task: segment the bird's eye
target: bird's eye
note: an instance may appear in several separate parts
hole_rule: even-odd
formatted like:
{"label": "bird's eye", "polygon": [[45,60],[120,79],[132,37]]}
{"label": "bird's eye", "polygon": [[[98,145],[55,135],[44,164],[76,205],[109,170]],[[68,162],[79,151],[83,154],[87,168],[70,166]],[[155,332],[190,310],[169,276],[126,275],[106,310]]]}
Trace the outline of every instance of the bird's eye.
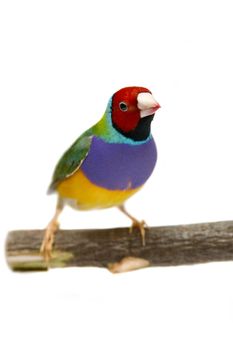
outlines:
{"label": "bird's eye", "polygon": [[124,112],[128,110],[128,107],[126,103],[124,102],[120,102],[119,105],[119,109],[120,107],[121,111],[125,111]]}

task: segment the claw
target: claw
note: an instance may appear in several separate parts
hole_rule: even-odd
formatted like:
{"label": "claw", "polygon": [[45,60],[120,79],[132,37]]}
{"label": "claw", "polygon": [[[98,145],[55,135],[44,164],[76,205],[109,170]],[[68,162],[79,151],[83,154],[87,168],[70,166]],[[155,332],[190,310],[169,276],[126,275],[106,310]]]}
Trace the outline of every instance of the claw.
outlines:
{"label": "claw", "polygon": [[62,201],[59,197],[58,200],[56,210],[54,215],[52,219],[49,223],[45,231],[43,240],[40,248],[40,252],[43,256],[46,262],[47,262],[47,264],[52,257],[52,251],[54,240],[55,235],[59,228],[58,218],[63,208],[63,203]]}
{"label": "claw", "polygon": [[132,226],[131,226],[129,231],[131,234],[134,228],[138,228],[140,232],[142,241],[142,245],[144,246],[146,245],[145,238],[145,229],[148,227],[144,220],[140,221],[139,221],[135,219],[135,220],[132,221]]}
{"label": "claw", "polygon": [[47,262],[51,259],[52,255],[51,253],[52,251],[54,240],[55,234],[57,231],[59,227],[59,225],[57,221],[56,220],[52,220],[48,225],[45,231],[44,238],[41,245],[40,249],[40,253],[44,256],[45,261]]}
{"label": "claw", "polygon": [[133,228],[138,228],[140,232],[142,240],[142,245],[145,246],[145,229],[149,227],[148,226],[144,220],[140,221],[138,220],[127,212],[123,204],[118,207],[119,210],[132,220],[132,225],[129,230],[130,235],[133,231]]}

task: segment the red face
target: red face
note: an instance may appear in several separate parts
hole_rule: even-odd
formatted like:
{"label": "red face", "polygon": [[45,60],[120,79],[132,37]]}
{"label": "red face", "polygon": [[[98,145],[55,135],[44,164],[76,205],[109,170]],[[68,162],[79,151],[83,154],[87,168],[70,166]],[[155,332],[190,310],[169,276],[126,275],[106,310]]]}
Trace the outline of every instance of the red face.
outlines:
{"label": "red face", "polygon": [[120,90],[113,95],[112,102],[112,121],[118,128],[124,132],[129,132],[135,129],[138,124],[140,120],[140,109],[138,108],[138,104],[137,97],[139,93],[152,93],[148,89],[141,87],[127,87]]}

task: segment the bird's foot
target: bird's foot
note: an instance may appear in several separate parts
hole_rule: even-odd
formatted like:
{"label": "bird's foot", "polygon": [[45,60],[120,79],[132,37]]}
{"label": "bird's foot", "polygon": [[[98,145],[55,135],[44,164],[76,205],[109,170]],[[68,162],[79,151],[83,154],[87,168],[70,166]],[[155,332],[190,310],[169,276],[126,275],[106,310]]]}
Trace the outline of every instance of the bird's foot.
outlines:
{"label": "bird's foot", "polygon": [[139,229],[141,236],[142,241],[142,245],[145,246],[146,242],[145,244],[145,232],[146,234],[145,230],[148,226],[144,220],[140,221],[139,221],[135,219],[133,220],[132,221],[132,225],[129,230],[130,233],[132,233],[134,228],[135,228]]}
{"label": "bird's foot", "polygon": [[145,246],[145,230],[148,226],[145,222],[144,220],[140,221],[135,218],[135,217],[128,213],[128,212],[125,208],[123,204],[119,206],[118,205],[118,209],[123,213],[129,218],[130,218],[132,222],[132,226],[131,226],[129,231],[131,234],[134,228],[138,228],[140,232],[142,240],[142,245]]}
{"label": "bird's foot", "polygon": [[59,225],[57,221],[56,220],[52,220],[48,225],[45,231],[43,240],[40,248],[40,252],[43,256],[46,262],[49,262],[52,256],[51,254],[53,246],[55,233],[56,233],[59,227]]}

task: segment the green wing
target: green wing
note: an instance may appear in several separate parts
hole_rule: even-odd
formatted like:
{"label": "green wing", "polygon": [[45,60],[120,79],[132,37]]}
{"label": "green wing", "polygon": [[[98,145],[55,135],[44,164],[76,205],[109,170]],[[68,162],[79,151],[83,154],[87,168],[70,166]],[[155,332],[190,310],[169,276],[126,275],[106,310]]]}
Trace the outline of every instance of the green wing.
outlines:
{"label": "green wing", "polygon": [[80,136],[74,143],[63,155],[56,166],[48,192],[49,193],[53,192],[61,181],[70,176],[77,171],[88,154],[91,145],[93,134],[88,131]]}

